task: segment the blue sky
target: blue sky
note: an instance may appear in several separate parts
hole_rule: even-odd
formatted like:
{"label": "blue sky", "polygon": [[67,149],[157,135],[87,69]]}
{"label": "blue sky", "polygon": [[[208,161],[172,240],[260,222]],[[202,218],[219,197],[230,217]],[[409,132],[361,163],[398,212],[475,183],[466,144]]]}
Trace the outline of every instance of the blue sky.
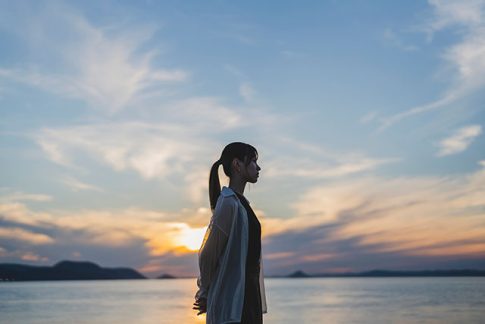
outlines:
{"label": "blue sky", "polygon": [[384,1],[258,2],[187,2],[125,1],[94,3],[50,1],[0,2],[0,173],[0,262],[51,264],[64,259],[91,260],[107,266],[131,266],[150,276],[165,272],[196,275],[197,245],[210,217],[207,190],[208,171],[226,143],[237,140],[251,143],[260,151],[261,179],[245,191],[263,224],[263,249],[267,274],[283,274],[300,268],[309,272],[471,267],[485,269],[485,138],[485,1],[470,1],[409,1],[397,3]]}

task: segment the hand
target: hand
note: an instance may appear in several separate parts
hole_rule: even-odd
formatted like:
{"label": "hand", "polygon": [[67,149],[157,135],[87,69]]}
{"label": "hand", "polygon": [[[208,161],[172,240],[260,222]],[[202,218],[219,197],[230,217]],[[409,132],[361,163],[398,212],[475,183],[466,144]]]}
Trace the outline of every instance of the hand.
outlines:
{"label": "hand", "polygon": [[199,315],[207,312],[207,299],[205,298],[200,298],[192,305],[194,305],[193,309],[200,311],[197,313],[197,317]]}

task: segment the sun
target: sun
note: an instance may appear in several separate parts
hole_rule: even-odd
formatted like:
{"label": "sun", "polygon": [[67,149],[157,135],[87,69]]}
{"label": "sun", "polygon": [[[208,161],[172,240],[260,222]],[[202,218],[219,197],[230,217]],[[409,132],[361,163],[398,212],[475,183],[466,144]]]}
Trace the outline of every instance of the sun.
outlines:
{"label": "sun", "polygon": [[178,245],[184,246],[191,251],[197,251],[200,247],[204,238],[207,227],[197,228],[192,228],[187,225],[182,228],[177,236],[177,241]]}

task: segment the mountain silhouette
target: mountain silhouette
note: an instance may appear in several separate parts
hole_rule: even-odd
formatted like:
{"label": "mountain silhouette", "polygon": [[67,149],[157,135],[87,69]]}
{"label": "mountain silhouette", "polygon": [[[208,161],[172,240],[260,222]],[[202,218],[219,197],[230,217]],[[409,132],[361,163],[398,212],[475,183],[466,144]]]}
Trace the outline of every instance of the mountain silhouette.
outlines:
{"label": "mountain silhouette", "polygon": [[319,277],[446,277],[469,276],[485,276],[485,270],[465,269],[436,270],[407,271],[402,271],[380,270],[379,269],[363,272],[330,273],[308,274],[300,270],[293,272],[285,277],[292,278]]}
{"label": "mountain silhouette", "polygon": [[91,262],[67,261],[62,261],[52,266],[35,266],[10,263],[4,263],[0,264],[0,281],[25,281],[48,280],[91,280],[124,279],[147,279],[143,275],[130,268],[103,268],[96,264]]}
{"label": "mountain silhouette", "polygon": [[293,274],[288,275],[288,277],[293,278],[304,278],[311,277],[311,276],[301,270],[299,270],[292,273]]}

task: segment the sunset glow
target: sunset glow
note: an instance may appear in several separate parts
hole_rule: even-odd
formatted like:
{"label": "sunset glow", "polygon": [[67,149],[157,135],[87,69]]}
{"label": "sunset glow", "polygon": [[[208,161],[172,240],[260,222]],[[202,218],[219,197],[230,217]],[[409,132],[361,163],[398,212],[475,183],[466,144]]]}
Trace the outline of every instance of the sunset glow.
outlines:
{"label": "sunset glow", "polygon": [[188,227],[182,229],[180,234],[176,241],[178,245],[184,246],[191,251],[198,251],[202,243],[207,227],[201,228],[192,228]]}
{"label": "sunset glow", "polygon": [[[277,6],[257,2],[61,1],[2,1],[0,9],[0,263],[54,264],[62,260],[87,260],[108,267],[131,267],[152,278],[166,272],[186,277],[198,275],[197,254],[212,216],[208,192],[209,171],[226,144],[235,141],[247,142],[258,148],[259,180],[245,187],[244,193],[262,224],[262,250],[266,275],[284,275],[300,269],[307,272],[344,271],[485,268],[485,1],[344,1],[278,2]],[[220,167],[221,186],[229,181]]]}

